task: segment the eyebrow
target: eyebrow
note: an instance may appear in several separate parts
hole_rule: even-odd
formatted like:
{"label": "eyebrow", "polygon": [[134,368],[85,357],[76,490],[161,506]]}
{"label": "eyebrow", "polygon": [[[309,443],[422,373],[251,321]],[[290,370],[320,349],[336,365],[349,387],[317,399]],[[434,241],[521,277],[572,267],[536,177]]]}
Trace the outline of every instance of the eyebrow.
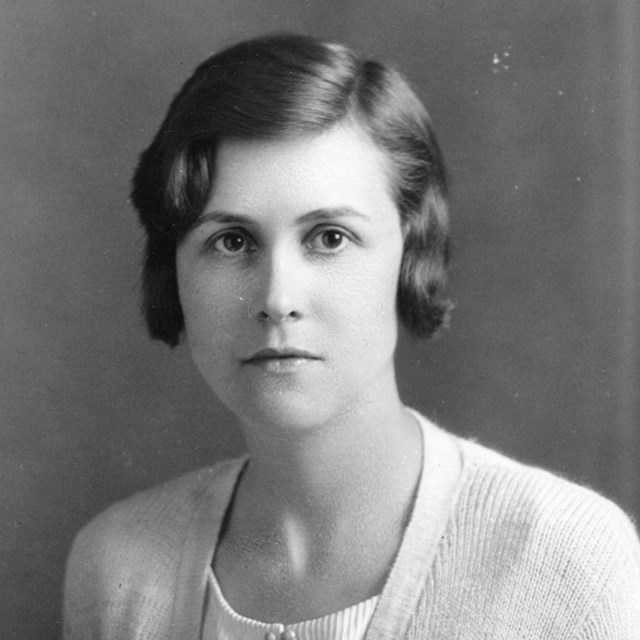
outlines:
{"label": "eyebrow", "polygon": [[357,218],[365,221],[369,221],[370,217],[359,211],[349,206],[338,206],[336,207],[322,208],[308,212],[300,217],[297,221],[300,224],[317,221],[328,221],[340,218]]}
{"label": "eyebrow", "polygon": [[[311,222],[323,222],[344,218],[356,218],[366,221],[370,220],[369,216],[349,206],[339,206],[335,207],[321,208],[306,213],[296,219],[296,224],[301,225]],[[222,224],[236,224],[244,226],[251,226],[255,224],[255,219],[249,216],[242,214],[223,211],[211,211],[201,214],[195,221],[191,228],[192,230],[204,224],[211,222]]]}

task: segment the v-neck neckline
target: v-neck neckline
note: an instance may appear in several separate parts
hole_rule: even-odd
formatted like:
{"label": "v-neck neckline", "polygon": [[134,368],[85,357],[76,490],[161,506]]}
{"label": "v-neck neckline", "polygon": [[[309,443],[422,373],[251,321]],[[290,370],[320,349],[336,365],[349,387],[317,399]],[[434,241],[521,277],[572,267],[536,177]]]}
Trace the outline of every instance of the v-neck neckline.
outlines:
{"label": "v-neck neckline", "polygon": [[[422,468],[410,517],[397,554],[388,576],[366,634],[365,640],[385,640],[403,637],[423,591],[440,543],[444,537],[446,527],[456,501],[462,469],[461,454],[454,437],[443,431],[418,413],[411,410],[422,429],[423,457]],[[208,570],[212,563],[224,519],[248,458],[244,456],[217,465],[201,488],[201,495],[197,497],[198,508],[187,528],[182,548],[176,584],[171,626],[172,636],[188,640],[200,640],[202,629]]]}

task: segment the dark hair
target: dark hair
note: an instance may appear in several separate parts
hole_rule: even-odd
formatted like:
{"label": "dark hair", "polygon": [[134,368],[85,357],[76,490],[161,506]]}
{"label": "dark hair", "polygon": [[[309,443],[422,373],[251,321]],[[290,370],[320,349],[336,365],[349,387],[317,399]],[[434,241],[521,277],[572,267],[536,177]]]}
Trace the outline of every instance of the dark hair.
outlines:
{"label": "dark hair", "polygon": [[398,316],[407,329],[419,337],[431,336],[447,319],[450,306],[443,293],[449,250],[446,168],[426,109],[399,73],[373,60],[362,60],[346,47],[296,35],[272,35],[240,43],[217,53],[198,66],[173,100],[164,121],[150,146],[143,152],[133,179],[132,199],[147,235],[143,280],[143,310],[151,337],[176,346],[185,325],[179,298],[175,263],[176,247],[207,204],[215,177],[216,146],[224,139],[266,140],[325,130],[348,118],[361,127],[387,156],[393,169],[392,184],[403,227],[404,249],[397,294]]}

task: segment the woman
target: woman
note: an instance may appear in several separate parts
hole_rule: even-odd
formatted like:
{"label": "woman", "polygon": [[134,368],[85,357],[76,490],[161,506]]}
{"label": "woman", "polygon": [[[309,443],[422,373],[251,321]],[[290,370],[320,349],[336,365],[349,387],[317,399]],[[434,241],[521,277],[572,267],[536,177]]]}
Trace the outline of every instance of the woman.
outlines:
{"label": "woman", "polygon": [[153,143],[143,154],[134,178],[133,199],[147,234],[144,308],[151,335],[173,346],[185,335],[195,363],[214,393],[238,416],[249,455],[196,472],[117,504],[84,528],[74,544],[67,575],[65,627],[68,638],[343,639],[413,638],[640,639],[640,546],[631,522],[612,504],[589,491],[448,434],[403,405],[397,390],[393,360],[399,321],[416,335],[428,337],[445,322],[450,308],[442,292],[447,255],[446,179],[443,161],[425,110],[399,74],[375,62],[360,60],[346,48],[304,37],[277,36],[241,43],[204,61],[177,95]]}

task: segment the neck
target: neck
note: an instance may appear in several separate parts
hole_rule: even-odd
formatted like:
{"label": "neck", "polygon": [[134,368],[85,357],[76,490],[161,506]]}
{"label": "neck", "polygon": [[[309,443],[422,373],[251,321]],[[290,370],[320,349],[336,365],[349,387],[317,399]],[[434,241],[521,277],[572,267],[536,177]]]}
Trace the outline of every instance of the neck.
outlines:
{"label": "neck", "polygon": [[307,567],[313,563],[312,554],[325,558],[350,552],[354,535],[380,536],[381,531],[392,532],[397,541],[420,473],[422,446],[420,430],[415,419],[401,403],[396,393],[392,402],[387,398],[371,399],[329,423],[317,428],[283,434],[278,437],[260,437],[261,429],[250,429],[246,435],[251,460],[237,491],[231,525],[234,535],[240,534],[248,546],[253,532],[260,532],[260,544],[264,550],[264,540],[269,539],[289,556],[291,564]]}
{"label": "neck", "polygon": [[416,419],[403,406],[394,387],[387,395],[377,388],[364,401],[327,423],[301,429],[277,429],[275,425],[245,425],[245,435],[249,450],[249,463],[239,483],[214,559],[215,571],[228,601],[242,607],[242,612],[250,617],[298,620],[308,619],[352,605],[381,592],[399,547],[422,466],[422,434]]}
{"label": "neck", "polygon": [[317,516],[328,510],[330,517],[335,517],[335,511],[343,504],[348,508],[355,498],[361,498],[380,488],[392,486],[402,475],[401,471],[413,462],[419,466],[420,438],[415,420],[401,404],[384,413],[368,411],[341,417],[319,428],[300,433],[287,434],[266,444],[261,439],[249,445],[250,462],[244,482],[247,489],[257,493],[268,493],[271,516],[275,507],[297,511],[302,517],[306,510]]}

